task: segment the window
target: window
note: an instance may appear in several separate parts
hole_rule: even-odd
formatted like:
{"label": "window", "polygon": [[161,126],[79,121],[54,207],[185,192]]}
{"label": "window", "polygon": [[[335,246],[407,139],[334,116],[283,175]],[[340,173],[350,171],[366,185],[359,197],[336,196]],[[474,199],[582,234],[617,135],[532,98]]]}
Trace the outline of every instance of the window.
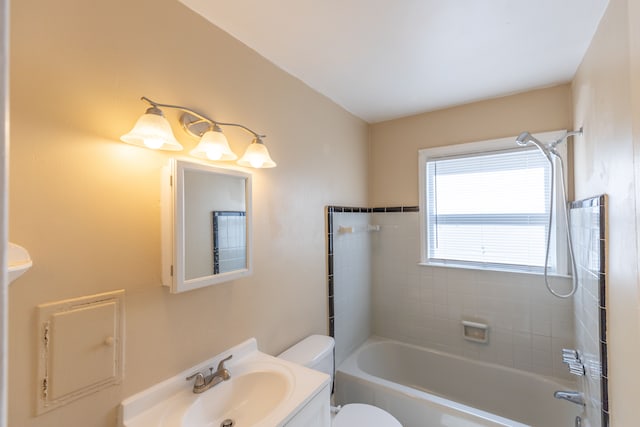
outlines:
{"label": "window", "polygon": [[[420,150],[422,239],[423,245],[423,263],[492,269],[541,272],[544,266],[549,217],[549,196],[557,193],[551,186],[551,166],[545,157],[535,148],[520,148],[515,145],[515,138]],[[555,226],[557,221],[552,224],[552,236],[549,261],[549,272],[566,274],[566,254],[555,242],[565,243],[557,234],[565,231]],[[542,141],[557,139],[556,133],[538,135]]]}

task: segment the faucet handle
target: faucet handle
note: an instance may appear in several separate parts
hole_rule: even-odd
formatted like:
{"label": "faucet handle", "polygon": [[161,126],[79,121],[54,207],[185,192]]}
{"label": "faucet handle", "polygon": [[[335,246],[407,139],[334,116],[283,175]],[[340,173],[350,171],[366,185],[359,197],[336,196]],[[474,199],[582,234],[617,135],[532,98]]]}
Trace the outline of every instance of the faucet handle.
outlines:
{"label": "faucet handle", "polygon": [[194,388],[195,387],[200,387],[204,385],[205,384],[205,380],[204,375],[200,372],[198,371],[186,377],[186,381],[190,381],[195,378]]}
{"label": "faucet handle", "polygon": [[584,376],[586,372],[585,373],[585,368],[583,364],[581,363],[570,363],[568,364],[569,368],[569,372],[574,375],[580,376]]}
{"label": "faucet handle", "polygon": [[581,376],[585,376],[585,368],[583,363],[581,359],[581,355],[579,351],[574,349],[570,349],[562,348],[562,359],[563,363],[567,364],[569,368],[569,372],[574,375]]}
{"label": "faucet handle", "polygon": [[231,355],[226,358],[220,361],[217,367],[217,370],[218,372],[224,369],[225,369],[224,363],[232,359],[233,355]]}
{"label": "faucet handle", "polygon": [[566,363],[572,362],[580,359],[580,357],[578,351],[574,349],[569,349],[563,348],[562,350],[562,354],[563,362]]}

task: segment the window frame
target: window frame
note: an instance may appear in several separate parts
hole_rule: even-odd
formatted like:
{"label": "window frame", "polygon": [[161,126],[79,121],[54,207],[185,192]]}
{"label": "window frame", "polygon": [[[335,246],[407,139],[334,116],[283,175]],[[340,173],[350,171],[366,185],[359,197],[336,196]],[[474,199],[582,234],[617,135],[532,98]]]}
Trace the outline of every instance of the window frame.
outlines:
{"label": "window frame", "polygon": [[[525,265],[515,265],[468,261],[430,259],[428,251],[429,246],[427,216],[428,211],[427,200],[427,162],[435,158],[481,155],[494,152],[517,149],[516,136],[511,137],[420,149],[418,153],[419,169],[419,187],[420,265],[499,271],[506,271],[539,274],[543,273],[544,268]],[[551,229],[551,240],[548,275],[565,276],[570,275],[566,230],[562,208],[562,196],[559,185],[564,181],[565,191],[568,195],[567,183],[568,177],[562,179],[557,160],[554,164],[555,181],[552,190],[554,197],[554,217]],[[565,135],[565,129],[551,132],[535,133],[535,137],[544,142],[557,140]],[[567,144],[560,144],[556,148],[565,163],[565,175],[568,175],[567,168]]]}

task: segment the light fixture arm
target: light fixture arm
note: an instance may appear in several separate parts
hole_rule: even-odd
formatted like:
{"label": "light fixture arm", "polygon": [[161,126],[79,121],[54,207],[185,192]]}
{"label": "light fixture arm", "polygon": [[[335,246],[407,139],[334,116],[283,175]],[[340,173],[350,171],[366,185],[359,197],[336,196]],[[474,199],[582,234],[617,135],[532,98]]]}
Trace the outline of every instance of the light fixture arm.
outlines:
{"label": "light fixture arm", "polygon": [[[168,104],[158,103],[142,95],[141,100],[145,101],[155,108],[161,107],[179,110],[186,114],[181,115],[180,121],[185,131],[196,137],[201,137],[208,129],[218,126],[228,126],[239,127],[252,134],[256,139],[260,140],[267,136],[260,134],[241,124],[216,121],[200,113],[188,108],[176,105]],[[199,126],[205,123],[207,127]]]}

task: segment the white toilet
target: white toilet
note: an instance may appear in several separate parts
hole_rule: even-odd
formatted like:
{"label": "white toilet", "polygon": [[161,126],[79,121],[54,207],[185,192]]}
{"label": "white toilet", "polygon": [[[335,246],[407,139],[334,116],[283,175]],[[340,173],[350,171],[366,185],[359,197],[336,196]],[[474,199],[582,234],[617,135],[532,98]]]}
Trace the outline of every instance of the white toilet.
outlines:
{"label": "white toilet", "polygon": [[[334,356],[333,352],[334,346],[334,338],[321,335],[312,335],[299,342],[279,355],[278,357],[328,374],[333,380]],[[332,427],[358,427],[362,426],[373,427],[403,427],[391,414],[375,406],[364,404],[348,404],[334,411],[332,409]]]}

